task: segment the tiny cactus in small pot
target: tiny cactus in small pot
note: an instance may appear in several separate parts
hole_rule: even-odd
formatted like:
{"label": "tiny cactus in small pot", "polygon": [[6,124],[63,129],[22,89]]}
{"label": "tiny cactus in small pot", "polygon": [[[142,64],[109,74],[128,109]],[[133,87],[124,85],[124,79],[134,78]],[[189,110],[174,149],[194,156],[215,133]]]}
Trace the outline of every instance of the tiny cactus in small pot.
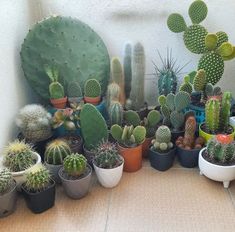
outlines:
{"label": "tiny cactus in small pot", "polygon": [[98,105],[100,103],[101,99],[101,87],[99,82],[95,79],[90,79],[86,81],[84,88],[84,99],[86,103],[90,103],[94,105]]}
{"label": "tiny cactus in small pot", "polygon": [[83,95],[82,90],[79,84],[79,82],[75,81],[71,81],[68,85],[67,91],[68,99],[68,100],[70,104],[73,103],[78,103],[76,104],[80,103],[83,98]]}

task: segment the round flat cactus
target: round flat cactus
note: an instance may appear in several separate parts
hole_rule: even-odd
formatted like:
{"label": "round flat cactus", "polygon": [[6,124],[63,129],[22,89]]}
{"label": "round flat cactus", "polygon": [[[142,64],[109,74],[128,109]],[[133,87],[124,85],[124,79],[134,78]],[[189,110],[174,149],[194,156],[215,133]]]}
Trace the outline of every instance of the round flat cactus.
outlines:
{"label": "round flat cactus", "polygon": [[59,82],[67,89],[68,84],[73,81],[78,81],[82,89],[87,79],[96,78],[102,86],[102,93],[105,93],[109,79],[110,73],[110,63],[108,51],[103,41],[89,26],[79,20],[68,17],[55,16],[57,17],[51,17],[36,24],[28,33],[22,45],[21,54],[22,67],[26,78],[33,89],[44,99],[49,99],[49,79],[46,74],[45,67],[47,65],[57,67],[59,72]]}

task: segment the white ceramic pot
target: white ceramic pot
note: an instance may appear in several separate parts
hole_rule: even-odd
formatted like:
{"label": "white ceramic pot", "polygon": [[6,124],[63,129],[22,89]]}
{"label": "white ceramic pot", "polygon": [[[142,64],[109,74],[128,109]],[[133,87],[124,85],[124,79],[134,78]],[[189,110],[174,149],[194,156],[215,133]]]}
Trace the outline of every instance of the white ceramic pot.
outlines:
{"label": "white ceramic pot", "polygon": [[100,168],[93,162],[93,164],[98,180],[103,187],[108,188],[112,188],[118,185],[122,176],[124,163],[124,159],[121,157],[123,161],[121,165],[117,167],[112,169],[108,169]]}
{"label": "white ceramic pot", "polygon": [[210,179],[211,179],[215,181],[223,182],[224,188],[228,188],[229,186],[230,181],[234,180],[235,178],[235,165],[227,166],[223,166],[214,164],[209,162],[203,158],[202,154],[205,150],[207,148],[204,148],[200,151],[199,156],[199,164],[200,174],[203,175],[204,175]]}

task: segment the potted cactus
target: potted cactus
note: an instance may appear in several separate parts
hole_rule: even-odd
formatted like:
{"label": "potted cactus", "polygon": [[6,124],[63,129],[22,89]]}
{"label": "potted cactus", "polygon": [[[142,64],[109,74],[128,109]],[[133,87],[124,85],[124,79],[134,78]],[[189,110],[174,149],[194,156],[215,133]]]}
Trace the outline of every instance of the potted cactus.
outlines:
{"label": "potted cactus", "polygon": [[85,196],[88,192],[91,181],[92,168],[91,167],[87,162],[86,158],[82,155],[77,153],[71,153],[73,154],[67,156],[64,160],[63,167],[59,170],[59,175],[62,181],[62,185],[64,189],[66,194],[70,197],[74,199],[79,199]]}
{"label": "potted cactus", "polygon": [[66,156],[71,154],[71,150],[68,144],[65,140],[59,139],[57,139],[52,141],[47,145],[44,157],[45,157],[45,159],[44,164],[51,174],[51,178],[57,183],[61,183],[61,181],[58,174],[59,169],[62,167],[63,161]]}
{"label": "potted cactus", "polygon": [[71,103],[76,103],[78,104],[83,99],[83,95],[82,90],[79,84],[80,83],[76,81],[72,81],[68,84],[67,93],[68,97],[68,101],[71,105]]}
{"label": "potted cactus", "polygon": [[120,153],[124,159],[124,171],[129,172],[134,172],[139,170],[142,166],[142,143],[144,142],[146,134],[146,129],[142,126],[138,126],[134,127],[133,125],[129,126],[126,125],[124,128],[116,124],[111,127],[111,134],[114,139],[118,142],[118,149]]}
{"label": "potted cactus", "polygon": [[235,133],[233,128],[229,123],[230,114],[231,106],[231,100],[232,96],[230,92],[224,92],[222,97],[222,101],[221,102],[216,98],[212,98],[208,100],[207,100],[205,108],[205,122],[199,125],[199,135],[204,138],[206,142],[215,135],[218,134],[226,134],[233,138]]}
{"label": "potted cactus", "polygon": [[198,166],[198,156],[200,151],[204,145],[205,142],[203,138],[201,137],[196,138],[195,135],[197,125],[196,124],[196,120],[194,116],[189,116],[186,121],[185,126],[185,132],[183,138],[181,135],[176,141],[176,153],[178,157],[180,164],[184,167],[188,168],[192,168]]}
{"label": "potted cactus", "polygon": [[13,213],[16,207],[17,195],[16,187],[16,183],[13,178],[11,172],[6,168],[0,171],[0,218],[3,217],[5,217]]}
{"label": "potted cactus", "polygon": [[3,160],[3,165],[10,170],[17,184],[17,188],[19,189],[22,183],[24,183],[26,179],[25,178],[25,174],[27,170],[28,169],[32,166],[37,165],[35,164],[41,163],[41,159],[40,155],[33,150],[31,146],[23,141],[16,140],[12,142],[5,148]]}
{"label": "potted cactus", "polygon": [[90,79],[86,81],[84,88],[84,99],[86,103],[90,103],[94,105],[98,105],[100,103],[101,99],[101,87],[99,82],[95,79]]}
{"label": "potted cactus", "polygon": [[101,185],[107,188],[112,188],[116,186],[119,182],[122,176],[123,170],[124,160],[122,156],[120,156],[119,152],[115,144],[107,141],[104,141],[100,144],[99,144],[95,151],[96,151],[96,156],[94,157],[93,164],[97,177]]}
{"label": "potted cactus", "polygon": [[165,171],[172,167],[174,161],[175,155],[175,147],[174,147],[172,142],[171,141],[171,133],[170,129],[166,126],[162,124],[157,130],[155,134],[155,139],[152,140],[152,145],[149,150],[149,158],[151,166],[156,169],[160,171]]}
{"label": "potted cactus", "polygon": [[56,108],[58,109],[62,109],[65,108],[67,101],[67,96],[65,96],[64,89],[64,88],[61,83],[58,82],[59,76],[59,72],[58,68],[54,67],[51,67],[47,65],[46,64],[45,69],[46,73],[51,82],[49,86],[49,91],[51,104]]}
{"label": "potted cactus", "polygon": [[205,176],[212,180],[217,181],[223,182],[224,188],[228,188],[230,181],[235,180],[235,143],[231,136],[219,134],[209,140],[206,148],[201,149],[199,156],[199,164],[200,174]]}
{"label": "potted cactus", "polygon": [[41,164],[39,164],[29,169],[26,174],[26,181],[22,186],[22,192],[25,199],[27,205],[30,210],[35,213],[41,213],[49,209],[54,206],[55,198],[55,183],[50,177],[49,171]]}

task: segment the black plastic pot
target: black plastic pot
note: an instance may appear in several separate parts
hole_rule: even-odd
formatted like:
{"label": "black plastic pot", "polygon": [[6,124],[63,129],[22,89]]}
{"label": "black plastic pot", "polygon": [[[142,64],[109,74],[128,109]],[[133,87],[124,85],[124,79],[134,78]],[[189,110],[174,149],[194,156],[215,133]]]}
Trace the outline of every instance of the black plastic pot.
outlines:
{"label": "black plastic pot", "polygon": [[201,149],[198,149],[186,150],[182,148],[178,147],[176,149],[176,153],[179,161],[182,166],[188,168],[193,168],[198,166],[198,159],[199,153]]}
{"label": "black plastic pot", "polygon": [[175,153],[176,149],[174,148],[169,151],[170,152],[164,153],[160,153],[156,151],[153,150],[152,147],[150,147],[149,152],[149,158],[151,166],[156,169],[160,171],[165,171],[172,167],[172,166],[174,162],[175,157]]}
{"label": "black plastic pot", "polygon": [[26,190],[23,184],[22,187],[22,192],[25,199],[27,205],[30,210],[34,213],[41,213],[49,209],[54,206],[55,198],[55,182],[52,180],[51,179],[51,184],[46,190],[36,193],[29,192],[27,189]]}
{"label": "black plastic pot", "polygon": [[171,140],[175,145],[175,141],[176,141],[178,137],[183,136],[184,136],[184,132],[186,132],[184,130],[180,131],[175,131],[171,130]]}

